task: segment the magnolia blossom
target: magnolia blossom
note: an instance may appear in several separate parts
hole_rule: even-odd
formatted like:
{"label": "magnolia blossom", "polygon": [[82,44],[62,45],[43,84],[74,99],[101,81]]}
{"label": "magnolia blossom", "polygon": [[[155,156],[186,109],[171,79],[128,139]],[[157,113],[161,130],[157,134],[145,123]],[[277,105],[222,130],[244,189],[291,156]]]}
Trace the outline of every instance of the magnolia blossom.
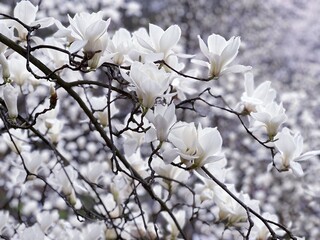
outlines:
{"label": "magnolia blossom", "polygon": [[[254,239],[260,240],[269,239],[270,235],[271,235],[269,230],[266,226],[260,219],[254,218],[253,217],[254,223],[252,230],[252,234],[255,238]],[[262,217],[266,219],[274,222],[278,222],[278,217],[275,215],[268,213],[264,213],[263,212]],[[276,229],[274,229],[275,232],[280,234],[281,232],[277,226]],[[272,224],[271,226],[273,226]]]}
{"label": "magnolia blossom", "polygon": [[276,92],[274,89],[270,88],[271,83],[270,81],[266,81],[262,83],[257,87],[255,89],[254,84],[254,80],[252,72],[247,72],[244,74],[245,78],[245,92],[242,94],[241,101],[244,108],[243,112],[244,111],[248,113],[252,112],[256,112],[256,106],[262,105],[266,105],[269,103],[273,102],[276,96]]}
{"label": "magnolia blossom", "polygon": [[168,138],[171,143],[175,146],[175,148],[164,153],[164,157],[167,162],[172,162],[177,155],[179,155],[182,162],[192,169],[196,169],[200,172],[201,167],[206,164],[214,162],[225,158],[221,152],[222,144],[222,139],[220,134],[216,128],[202,128],[201,124],[199,124],[197,129],[193,123],[189,123],[179,122],[172,129],[170,133]]}
{"label": "magnolia blossom", "polygon": [[[92,108],[94,109],[95,113],[95,115],[101,124],[101,125],[105,127],[109,125],[109,118],[111,119],[115,114],[119,112],[119,111],[113,103],[110,104],[110,106],[107,105],[108,101],[109,100],[105,97],[107,96],[100,96],[98,97],[92,97],[90,103],[91,101]],[[109,109],[110,111],[111,116],[109,116]]]}
{"label": "magnolia blossom", "polygon": [[125,79],[133,84],[133,89],[136,93],[139,100],[142,106],[147,109],[151,108],[155,104],[155,100],[160,97],[164,97],[164,94],[168,88],[171,81],[171,74],[167,73],[164,69],[159,69],[157,65],[153,63],[149,63],[143,64],[139,62],[134,62],[131,66],[131,70],[129,76],[122,72],[122,75]]}
{"label": "magnolia blossom", "polygon": [[[227,193],[219,186],[216,186],[214,189],[215,194],[213,199],[219,208],[219,217],[220,221],[225,221],[227,225],[231,226],[238,225],[247,221],[248,215],[246,209],[242,206]],[[241,193],[237,193],[233,185],[229,186],[229,190],[248,206],[257,212],[260,212],[259,205],[259,201],[255,200],[251,200],[249,196],[246,194]]]}
{"label": "magnolia blossom", "polygon": [[129,61],[128,56],[128,54],[132,51],[133,47],[133,44],[131,34],[129,31],[123,28],[121,28],[115,32],[112,38],[108,43],[107,50],[109,54],[106,57],[110,59],[113,63],[120,65],[121,65]]}
{"label": "magnolia blossom", "polygon": [[[30,1],[26,1],[25,0],[18,2],[15,8],[13,13],[15,18],[19,19],[22,22],[27,25],[32,27],[35,26],[40,25],[41,28],[45,28],[51,25],[55,22],[54,18],[50,17],[43,18],[38,20],[36,20],[36,15],[38,11],[38,6],[34,6]],[[13,27],[17,30],[19,39],[25,42],[28,32],[26,28],[16,21],[12,20],[7,20],[8,26],[12,26]],[[34,37],[31,39],[35,40],[39,40],[41,38],[36,38]]]}
{"label": "magnolia blossom", "polygon": [[[303,176],[303,171],[299,162],[303,161],[320,154],[320,150],[314,151],[310,151],[302,154],[303,144],[303,140],[302,136],[298,133],[292,134],[288,128],[283,128],[281,132],[276,135],[274,144],[276,148],[279,152],[275,155],[274,159],[274,163],[276,167],[279,171],[288,171],[290,168],[296,176]],[[272,167],[272,163],[269,167],[270,168]]]}
{"label": "magnolia blossom", "polygon": [[8,112],[9,118],[11,119],[15,119],[18,115],[18,108],[17,104],[18,98],[18,90],[8,83],[9,84],[6,84],[3,90],[3,96]]}
{"label": "magnolia blossom", "polygon": [[[6,58],[4,54],[7,48],[7,45],[0,42],[0,65],[2,68],[2,76],[4,80],[8,79],[10,76],[10,72],[8,63]],[[0,33],[4,35],[6,37],[10,39],[14,38],[13,37],[13,34],[11,29],[10,29],[4,24],[0,22]]]}
{"label": "magnolia blossom", "polygon": [[91,68],[96,68],[100,65],[99,61],[107,46],[108,39],[107,38],[107,30],[111,20],[110,18],[106,21],[102,19],[104,14],[100,11],[101,12],[88,14],[87,12],[77,13],[72,19],[68,14],[69,23],[70,21],[71,36],[75,39],[72,43],[70,47],[70,52],[76,52],[83,48],[84,53],[86,54],[89,59],[88,63]]}
{"label": "magnolia blossom", "polygon": [[207,46],[200,36],[198,36],[200,48],[201,51],[209,61],[209,62],[198,60],[194,60],[193,62],[198,64],[209,68],[209,77],[213,78],[218,77],[224,74],[229,73],[238,73],[247,71],[252,68],[248,66],[238,65],[229,66],[236,56],[237,56],[240,45],[240,37],[231,37],[228,41],[221,36],[216,34],[213,34],[208,37]]}
{"label": "magnolia blossom", "polygon": [[36,217],[38,223],[41,229],[44,233],[48,233],[49,232],[49,228],[57,222],[59,218],[59,215],[57,210],[52,210],[54,211],[46,211],[38,213]]}
{"label": "magnolia blossom", "polygon": [[26,64],[26,59],[22,57],[19,55],[14,54],[9,57],[8,62],[10,66],[10,75],[11,73],[10,80],[11,80],[16,83],[19,87],[21,87],[30,80],[34,78],[30,72],[25,68]]}
{"label": "magnolia blossom", "polygon": [[152,53],[156,54],[154,60],[166,60],[170,55],[174,54],[173,49],[178,42],[181,36],[181,28],[177,25],[173,25],[164,31],[163,29],[158,26],[153,24],[149,24],[149,34],[145,29],[141,29],[135,32],[134,35],[140,45],[144,48]]}
{"label": "magnolia blossom", "polygon": [[[177,238],[180,233],[180,232],[176,224],[168,212],[163,212],[165,211],[161,212],[162,215],[168,223],[167,228],[170,233],[170,237],[166,238],[167,239],[177,239]],[[184,226],[186,221],[186,211],[182,210],[180,210],[178,211],[173,212],[174,217],[176,218],[177,222],[181,228],[182,230]]]}
{"label": "magnolia blossom", "polygon": [[[24,163],[26,167],[31,174],[37,174],[42,164],[43,160],[39,152],[31,152],[33,153],[28,152],[25,152],[21,153],[23,157],[24,161]],[[28,179],[31,180],[35,179],[35,176],[31,175],[33,176],[28,176]]]}
{"label": "magnolia blossom", "polygon": [[[160,178],[159,182],[161,186],[168,190],[170,194],[175,190],[178,185],[178,182],[182,182],[185,183],[188,179],[190,176],[189,172],[183,170],[183,169],[173,166],[169,164],[165,164],[162,160],[158,158],[154,158],[152,161],[152,167],[156,173],[160,176],[164,177],[165,178]],[[172,181],[171,179],[175,180],[176,181]]]}
{"label": "magnolia blossom", "polygon": [[150,128],[150,129],[147,133],[151,141],[157,139],[161,142],[166,141],[170,130],[171,128],[176,122],[177,121],[175,113],[175,108],[174,104],[172,104],[168,106],[167,105],[163,106],[164,105],[156,105],[153,112],[149,111],[148,111],[146,116],[149,121],[149,122],[153,124],[154,128]]}
{"label": "magnolia blossom", "polygon": [[264,126],[270,139],[274,139],[273,138],[277,133],[279,128],[287,119],[287,117],[285,113],[285,109],[283,108],[282,103],[278,104],[276,102],[272,102],[264,106],[261,105],[257,106],[257,112],[252,112],[251,115],[257,122],[255,124],[257,125],[256,128],[259,128],[260,126]]}
{"label": "magnolia blossom", "polygon": [[63,168],[57,169],[56,168],[53,170],[54,176],[54,182],[61,190],[63,194],[65,194],[71,204],[74,205],[76,204],[76,197],[74,189],[74,185],[77,179],[78,175],[77,171],[73,169],[71,165],[68,166]]}

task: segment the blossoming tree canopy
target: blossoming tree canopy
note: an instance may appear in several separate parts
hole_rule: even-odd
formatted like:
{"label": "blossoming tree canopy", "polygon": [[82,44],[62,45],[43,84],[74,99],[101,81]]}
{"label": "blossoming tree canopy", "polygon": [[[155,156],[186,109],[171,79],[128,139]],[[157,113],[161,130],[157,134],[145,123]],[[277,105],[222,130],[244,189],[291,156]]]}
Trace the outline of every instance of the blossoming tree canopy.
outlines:
{"label": "blossoming tree canopy", "polygon": [[[1,14],[0,25],[0,55],[1,77],[0,109],[1,123],[0,147],[1,165],[0,189],[4,194],[4,203],[0,211],[0,237],[6,239],[61,239],[61,237],[88,239],[214,239],[218,232],[222,237],[226,229],[230,229],[230,239],[243,236],[247,239],[298,239],[295,232],[286,227],[289,223],[279,221],[272,208],[262,208],[259,201],[237,187],[230,179],[233,169],[228,164],[229,141],[225,141],[226,132],[213,119],[226,116],[235,118],[242,130],[228,126],[228,133],[239,131],[245,132],[258,148],[269,153],[267,173],[273,169],[276,173],[291,172],[298,177],[303,177],[303,166],[299,162],[317,156],[320,151],[309,151],[303,154],[303,137],[284,126],[288,119],[283,104],[277,101],[276,94],[269,80],[255,87],[252,67],[237,64],[232,65],[239,52],[241,42],[239,37],[232,37],[228,40],[217,34],[210,34],[206,44],[199,35],[199,51],[208,61],[193,59],[197,54],[192,55],[184,53],[179,43],[183,31],[176,23],[166,28],[151,24],[132,32],[124,28],[109,30],[112,21],[101,12],[79,12],[72,16],[68,15],[68,22],[65,26],[59,19],[38,16],[39,7],[25,0],[16,4],[12,16]],[[233,108],[219,91],[219,87],[224,87],[229,77],[235,74],[244,84],[244,92]],[[48,27],[54,33],[43,39],[37,34],[39,29]],[[209,68],[209,74],[203,71],[202,66]],[[219,223],[225,223],[223,229]]]}

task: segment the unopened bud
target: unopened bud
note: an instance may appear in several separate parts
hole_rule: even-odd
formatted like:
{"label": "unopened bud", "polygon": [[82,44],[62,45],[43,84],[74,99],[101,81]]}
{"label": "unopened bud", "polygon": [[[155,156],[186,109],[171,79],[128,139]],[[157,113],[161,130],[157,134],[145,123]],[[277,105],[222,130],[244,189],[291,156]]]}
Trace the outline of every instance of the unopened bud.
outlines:
{"label": "unopened bud", "polygon": [[15,119],[18,115],[17,100],[18,102],[18,90],[11,85],[12,84],[7,83],[4,88],[3,91],[3,95],[4,99],[8,112],[9,118],[11,119]]}
{"label": "unopened bud", "polygon": [[57,94],[53,85],[50,85],[50,108],[53,109],[54,109],[57,103],[58,98],[57,95]]}
{"label": "unopened bud", "polygon": [[0,53],[0,64],[2,67],[2,76],[5,82],[8,82],[8,80],[10,76],[10,71],[7,60],[3,53]]}

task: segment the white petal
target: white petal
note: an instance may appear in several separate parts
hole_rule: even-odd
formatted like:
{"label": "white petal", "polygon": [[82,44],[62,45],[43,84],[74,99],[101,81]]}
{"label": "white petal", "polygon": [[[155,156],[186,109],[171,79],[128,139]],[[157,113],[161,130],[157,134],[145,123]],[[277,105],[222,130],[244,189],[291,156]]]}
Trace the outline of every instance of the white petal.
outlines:
{"label": "white petal", "polygon": [[36,14],[38,10],[38,6],[34,6],[31,2],[27,1],[22,1],[18,3],[14,9],[14,16],[23,22],[28,25],[34,21],[36,17]]}
{"label": "white petal", "polygon": [[169,50],[174,46],[176,45],[179,40],[181,36],[181,30],[179,26],[178,25],[175,25],[171,26],[165,31],[160,40],[160,50],[165,53]]}
{"label": "white petal", "polygon": [[317,155],[320,155],[320,150],[315,150],[317,151],[310,151],[303,154],[299,157],[296,159],[294,160],[297,161],[303,161],[313,157]]}
{"label": "white petal", "polygon": [[207,46],[200,36],[198,35],[199,42],[199,46],[202,53],[210,60],[209,50]]}
{"label": "white petal", "polygon": [[152,47],[154,46],[152,46],[142,38],[136,35],[136,38],[138,42],[142,47],[147,49],[153,52],[157,51]]}
{"label": "white petal", "polygon": [[222,62],[223,65],[227,65],[233,61],[237,55],[238,54],[238,50],[240,46],[240,37],[236,37],[238,38],[232,38],[228,41],[229,43],[222,52],[221,54]]}
{"label": "white petal", "polygon": [[[160,41],[161,38],[164,33],[164,30],[158,26],[153,24],[149,24],[149,35],[151,39],[151,40],[153,43],[155,48],[158,48],[159,47]],[[156,49],[158,50],[160,49]]]}
{"label": "white petal", "polygon": [[253,73],[251,72],[247,72],[244,74],[245,78],[245,92],[246,92],[248,96],[252,96],[254,91],[254,84]]}
{"label": "white petal", "polygon": [[222,71],[221,74],[234,73],[241,73],[246,72],[251,70],[253,68],[250,66],[238,65],[234,65],[232,66],[231,66]]}
{"label": "white petal", "polygon": [[165,150],[162,155],[163,157],[163,161],[167,164],[169,164],[175,160],[179,154],[178,150],[176,148],[174,149]]}
{"label": "white petal", "polygon": [[33,22],[31,25],[31,26],[35,26],[39,24],[40,24],[41,28],[45,28],[54,24],[55,23],[55,19],[52,17],[45,17],[47,18],[43,18]]}
{"label": "white petal", "polygon": [[191,58],[191,62],[195,64],[209,68],[210,68],[210,64],[209,63],[202,60],[192,59]]}
{"label": "white petal", "polygon": [[81,49],[86,45],[88,41],[86,40],[75,40],[70,46],[69,52],[70,51],[72,53],[78,52]]}
{"label": "white petal", "polygon": [[213,34],[208,37],[208,47],[210,52],[216,54],[220,55],[225,47],[226,47],[227,42],[226,39],[221,36],[217,34]]}
{"label": "white petal", "polygon": [[296,162],[291,162],[290,167],[292,170],[294,174],[295,175],[299,177],[302,177],[304,174],[300,164]]}

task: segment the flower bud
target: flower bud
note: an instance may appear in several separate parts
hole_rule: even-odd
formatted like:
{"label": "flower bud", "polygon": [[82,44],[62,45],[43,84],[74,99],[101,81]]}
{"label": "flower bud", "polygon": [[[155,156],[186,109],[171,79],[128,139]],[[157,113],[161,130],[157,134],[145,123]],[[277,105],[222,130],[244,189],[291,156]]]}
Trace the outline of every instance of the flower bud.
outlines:
{"label": "flower bud", "polygon": [[10,71],[7,60],[3,53],[0,53],[0,64],[2,67],[2,76],[5,81],[7,81],[9,79],[10,75]]}
{"label": "flower bud", "polygon": [[10,119],[15,119],[18,115],[17,101],[18,99],[18,90],[15,88],[10,84],[6,84],[3,91],[3,95],[6,106],[8,110],[8,114]]}

